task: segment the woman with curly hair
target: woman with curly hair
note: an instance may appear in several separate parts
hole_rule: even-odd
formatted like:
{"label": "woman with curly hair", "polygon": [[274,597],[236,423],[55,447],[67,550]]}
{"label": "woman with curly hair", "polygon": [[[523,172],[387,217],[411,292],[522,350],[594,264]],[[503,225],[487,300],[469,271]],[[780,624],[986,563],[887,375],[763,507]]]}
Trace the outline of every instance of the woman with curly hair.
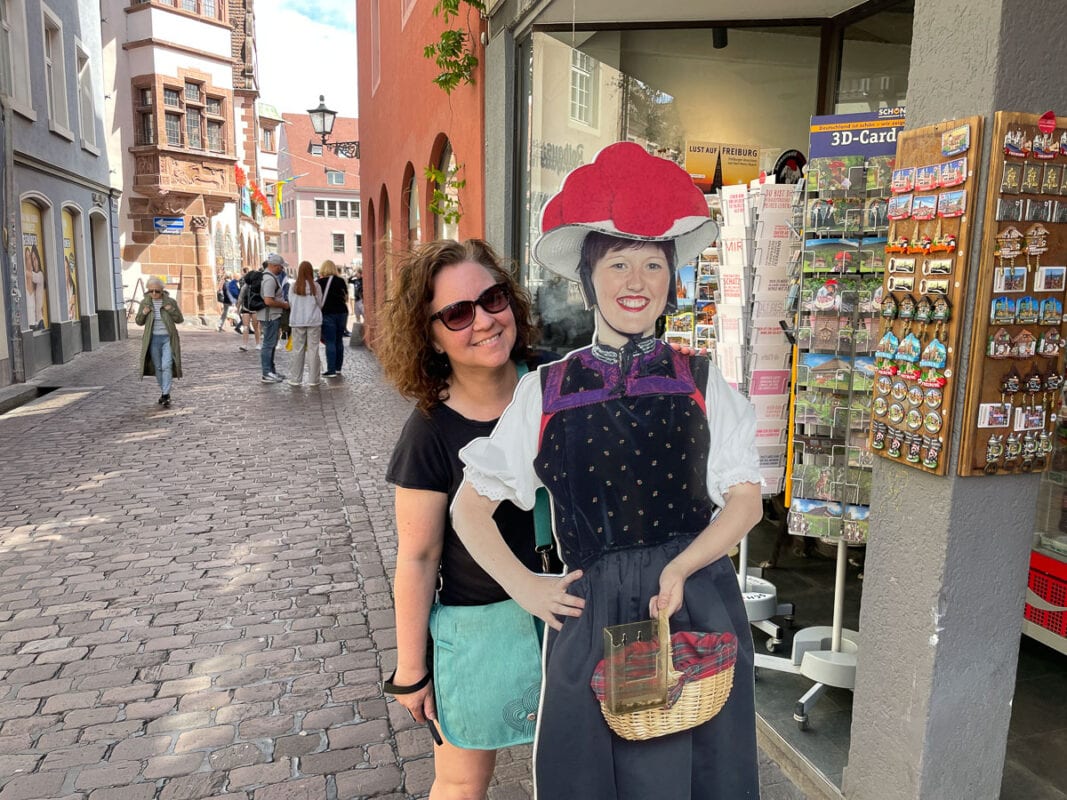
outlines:
{"label": "woman with curly hair", "polygon": [[[402,394],[417,403],[394,450],[386,478],[394,484],[398,547],[394,588],[398,666],[385,686],[420,724],[448,711],[437,707],[428,656],[429,620],[434,601],[444,605],[480,606],[507,601],[507,594],[472,560],[452,527],[448,508],[463,478],[458,451],[474,438],[488,435],[511,400],[521,371],[534,370],[552,357],[531,349],[536,333],[530,321],[530,299],[485,242],[474,239],[463,242],[440,240],[419,246],[401,262],[391,297],[385,304],[377,350],[386,375]],[[435,780],[430,796],[434,800],[484,796],[495,765],[496,750],[463,749],[446,740],[435,749]],[[532,514],[503,503],[499,521],[514,554],[532,570],[542,571],[540,557],[535,553]],[[470,675],[471,684],[481,687],[492,675]]]}

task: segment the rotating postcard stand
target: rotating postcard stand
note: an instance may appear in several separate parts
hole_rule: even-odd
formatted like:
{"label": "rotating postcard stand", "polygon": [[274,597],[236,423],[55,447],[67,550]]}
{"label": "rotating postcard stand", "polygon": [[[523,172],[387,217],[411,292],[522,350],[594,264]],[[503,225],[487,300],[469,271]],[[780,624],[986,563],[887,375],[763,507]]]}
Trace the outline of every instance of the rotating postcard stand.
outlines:
{"label": "rotating postcard stand", "polygon": [[807,729],[809,711],[828,686],[852,690],[855,686],[855,676],[859,648],[857,631],[843,628],[843,612],[848,542],[843,538],[837,542],[833,619],[831,626],[814,626],[800,630],[794,636],[792,648],[792,664],[797,667],[796,672],[814,681],[814,685],[797,701],[794,712],[794,719],[802,731]]}
{"label": "rotating postcard stand", "polygon": [[[720,232],[716,302],[716,361],[726,380],[737,383],[739,390],[751,400],[757,416],[757,449],[766,493],[773,495],[780,491],[784,480],[786,452],[785,430],[788,423],[788,391],[791,348],[780,327],[788,292],[791,255],[799,239],[794,220],[801,186],[793,185],[761,184],[752,188],[742,185],[724,187],[719,191],[724,224]],[[750,624],[768,635],[767,648],[771,653],[783,643],[782,628],[770,619],[781,615],[791,622],[794,612],[793,603],[779,603],[775,585],[763,577],[762,569],[748,567],[748,536],[739,543],[738,580]],[[776,661],[788,666],[787,659],[769,659],[761,665],[777,669]]]}

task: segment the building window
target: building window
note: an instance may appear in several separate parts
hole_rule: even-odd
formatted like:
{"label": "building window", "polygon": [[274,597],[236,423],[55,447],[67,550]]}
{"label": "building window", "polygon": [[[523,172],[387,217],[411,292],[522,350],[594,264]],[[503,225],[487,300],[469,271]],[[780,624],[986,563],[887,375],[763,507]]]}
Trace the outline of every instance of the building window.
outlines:
{"label": "building window", "polygon": [[213,97],[207,97],[205,111],[208,115],[222,116],[222,102],[221,98]]}
{"label": "building window", "polygon": [[199,84],[191,82],[186,82],[184,88],[184,97],[187,102],[200,103],[200,92],[201,88]]}
{"label": "building window", "polygon": [[362,235],[358,233],[354,234],[355,246],[356,253],[360,253],[362,249]]}
{"label": "building window", "polygon": [[223,131],[223,126],[220,122],[208,120],[207,125],[207,137],[208,149],[212,152],[224,152]]}
{"label": "building window", "polygon": [[167,144],[180,147],[182,143],[181,124],[181,115],[167,112],[165,116],[165,123],[167,138]]}
{"label": "building window", "polygon": [[193,149],[203,150],[203,142],[201,134],[201,117],[199,109],[193,108],[188,108],[186,112],[186,122],[187,146]]}
{"label": "building window", "polygon": [[596,125],[595,111],[597,71],[598,63],[588,55],[577,50],[572,50],[571,57],[570,90],[570,119],[592,127]]}
{"label": "building window", "polygon": [[153,105],[153,90],[149,87],[144,87],[137,90],[137,95],[141,106],[150,107]]}
{"label": "building window", "polygon": [[333,247],[333,253],[345,253],[345,234],[341,233],[332,233]]}
{"label": "building window", "polygon": [[334,170],[327,170],[327,181],[328,185],[343,185],[345,182],[345,172]]}
{"label": "building window", "polygon": [[0,57],[3,61],[0,65],[0,92],[25,106],[28,111],[31,102],[30,93],[26,8],[25,0],[0,0]]}
{"label": "building window", "polygon": [[379,0],[370,0],[370,27],[371,49],[371,84],[372,92],[377,89],[381,78],[381,53],[380,30],[380,13]]}
{"label": "building window", "polygon": [[261,149],[266,152],[275,152],[274,137],[275,132],[273,128],[263,127],[261,130]]}
{"label": "building window", "polygon": [[311,155],[316,156],[321,156],[323,151],[322,144],[311,144],[309,151]]}
{"label": "building window", "polygon": [[164,105],[168,107],[181,108],[180,92],[176,88],[164,87]]}
{"label": "building window", "polygon": [[325,210],[326,200],[315,200],[315,217],[325,217]]}
{"label": "building window", "polygon": [[79,46],[77,50],[78,92],[80,132],[83,144],[95,147],[96,141],[96,114],[91,69],[91,63],[88,56]]}
{"label": "building window", "polygon": [[361,209],[360,200],[350,201],[351,217],[357,219],[360,217]]}
{"label": "building window", "polygon": [[136,144],[141,145],[151,145],[155,143],[155,119],[153,113],[139,113],[139,121],[138,138]]}
{"label": "building window", "polygon": [[[226,5],[216,0],[161,0],[168,5],[181,9],[185,11],[214,19],[222,19],[222,8]],[[145,1],[143,0],[134,0],[131,5]]]}
{"label": "building window", "polygon": [[65,130],[69,128],[69,116],[66,91],[66,74],[64,61],[63,38],[61,22],[46,9],[43,9],[44,45],[43,49],[49,118],[52,125]]}

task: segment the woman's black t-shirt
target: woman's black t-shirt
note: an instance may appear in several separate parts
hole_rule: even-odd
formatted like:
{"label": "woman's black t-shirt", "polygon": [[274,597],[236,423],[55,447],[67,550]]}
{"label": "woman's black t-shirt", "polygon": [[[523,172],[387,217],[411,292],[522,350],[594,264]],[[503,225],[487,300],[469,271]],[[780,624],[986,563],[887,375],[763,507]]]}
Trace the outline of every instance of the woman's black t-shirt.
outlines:
{"label": "woman's black t-shirt", "polygon": [[[340,313],[347,313],[347,288],[345,279],[336,274],[330,282],[330,276],[317,278],[317,282],[324,293],[322,311],[327,314]],[[326,287],[328,282],[330,284],[328,293]]]}
{"label": "woman's black t-shirt", "polygon": [[[463,466],[457,453],[473,439],[490,435],[497,421],[476,421],[467,419],[442,403],[432,407],[428,417],[417,409],[412,412],[395,447],[386,475],[387,481],[404,488],[447,493],[449,508],[463,478]],[[471,557],[453,528],[450,515],[446,515],[440,574],[439,602],[446,605],[481,605],[506,600],[509,596]],[[543,571],[540,555],[535,552],[535,537],[532,512],[525,511],[505,500],[497,508],[494,519],[509,547],[528,569],[535,572]],[[538,352],[526,362],[530,371],[559,357],[555,354]]]}

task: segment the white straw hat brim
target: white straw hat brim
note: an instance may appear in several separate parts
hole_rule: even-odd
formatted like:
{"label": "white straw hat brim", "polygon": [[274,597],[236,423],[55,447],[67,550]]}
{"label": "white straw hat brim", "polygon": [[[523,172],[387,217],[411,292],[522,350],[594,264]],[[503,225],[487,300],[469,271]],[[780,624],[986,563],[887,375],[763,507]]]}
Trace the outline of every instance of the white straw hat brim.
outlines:
{"label": "white straw hat brim", "polygon": [[543,234],[536,242],[533,249],[533,257],[543,267],[569,280],[578,281],[578,269],[583,242],[587,234],[594,231],[634,241],[660,242],[674,240],[678,266],[695,260],[701,252],[717,239],[719,229],[717,223],[708,217],[693,216],[677,219],[672,227],[661,235],[653,237],[641,237],[618,230],[612,221],[567,224],[557,227]]}

